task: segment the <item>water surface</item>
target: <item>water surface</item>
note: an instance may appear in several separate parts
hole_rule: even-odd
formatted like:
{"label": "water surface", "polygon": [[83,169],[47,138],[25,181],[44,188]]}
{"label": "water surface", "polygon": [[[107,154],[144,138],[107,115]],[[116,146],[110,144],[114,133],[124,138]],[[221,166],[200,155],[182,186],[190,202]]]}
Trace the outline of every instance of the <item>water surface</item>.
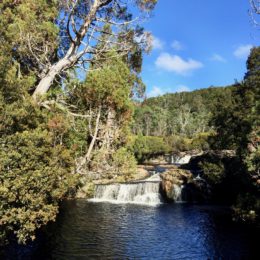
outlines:
{"label": "water surface", "polygon": [[15,249],[10,249],[5,259],[55,259],[59,260],[96,259],[256,259],[260,257],[257,247],[257,241],[256,232],[240,225],[233,224],[230,220],[229,213],[222,208],[218,207],[183,204],[164,204],[157,207],[150,207],[141,205],[127,204],[92,203],[84,200],[75,200],[64,203],[60,214],[55,224],[49,226],[47,234],[29,247],[19,247]]}

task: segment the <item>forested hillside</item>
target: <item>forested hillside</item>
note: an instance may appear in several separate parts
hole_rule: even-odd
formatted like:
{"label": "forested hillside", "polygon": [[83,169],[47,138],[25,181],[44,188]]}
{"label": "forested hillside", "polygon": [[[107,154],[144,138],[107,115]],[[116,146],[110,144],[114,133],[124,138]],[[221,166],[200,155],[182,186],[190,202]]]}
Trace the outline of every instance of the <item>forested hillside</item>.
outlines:
{"label": "forested hillside", "polygon": [[184,92],[172,94],[168,94],[158,97],[150,98],[139,104],[137,102],[134,117],[135,121],[133,127],[133,134],[151,136],[162,136],[179,135],[187,137],[192,137],[197,134],[207,132],[213,129],[213,127],[210,122],[213,113],[221,107],[224,104],[228,105],[231,100],[231,92],[234,86],[228,87],[210,87],[206,89],[203,89],[190,92]]}
{"label": "forested hillside", "polygon": [[135,104],[134,121],[132,125],[132,130],[136,137],[134,151],[138,159],[142,160],[148,157],[156,154],[183,151],[196,149],[203,150],[208,150],[214,141],[214,137],[216,133],[213,121],[213,115],[223,107],[229,106],[232,101],[232,91],[238,87],[234,85],[226,87],[210,87],[206,89],[197,90],[190,92],[175,93],[147,99],[140,103]]}

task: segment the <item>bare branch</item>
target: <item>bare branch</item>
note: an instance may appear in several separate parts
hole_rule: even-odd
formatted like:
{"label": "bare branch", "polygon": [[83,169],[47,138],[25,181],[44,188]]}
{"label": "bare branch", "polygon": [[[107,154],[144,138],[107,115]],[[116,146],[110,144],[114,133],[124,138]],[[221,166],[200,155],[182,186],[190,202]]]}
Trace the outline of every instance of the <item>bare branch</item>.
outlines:
{"label": "bare branch", "polygon": [[260,0],[249,0],[251,6],[251,10],[249,10],[249,14],[255,26],[259,26],[259,23],[255,17],[255,15],[259,15],[260,13]]}
{"label": "bare branch", "polygon": [[[124,11],[125,5],[130,3],[128,1],[116,0],[95,0],[87,1],[84,3],[87,7],[86,13],[82,13],[78,10],[79,4],[83,2],[76,0],[70,1],[67,0],[60,4],[65,8],[64,15],[67,18],[61,17],[61,18],[66,28],[62,33],[62,35],[70,40],[70,44],[68,48],[64,49],[61,46],[59,50],[64,55],[54,64],[50,62],[51,58],[48,54],[48,46],[36,52],[32,44],[31,45],[31,52],[36,53],[41,53],[40,57],[33,57],[38,63],[42,62],[41,66],[44,67],[44,74],[38,84],[33,94],[33,98],[36,99],[38,95],[43,95],[48,91],[57,75],[62,73],[70,68],[81,65],[84,70],[88,68],[85,64],[90,61],[93,56],[108,52],[111,49],[117,47],[119,55],[125,54],[131,50],[135,44],[141,44],[143,49],[145,39],[135,43],[133,42],[139,37],[142,32],[137,35],[134,34],[137,25],[136,23],[139,19],[138,17],[134,19],[130,20],[128,14],[118,15],[119,10]],[[103,29],[105,25],[111,25],[111,32],[107,32]],[[99,38],[103,34],[110,35],[111,37],[105,40]],[[98,42],[102,42],[103,47],[97,51],[96,47]],[[137,1],[132,1],[135,6]],[[124,18],[127,21],[121,22]],[[120,43],[118,43],[118,39],[120,39]]]}

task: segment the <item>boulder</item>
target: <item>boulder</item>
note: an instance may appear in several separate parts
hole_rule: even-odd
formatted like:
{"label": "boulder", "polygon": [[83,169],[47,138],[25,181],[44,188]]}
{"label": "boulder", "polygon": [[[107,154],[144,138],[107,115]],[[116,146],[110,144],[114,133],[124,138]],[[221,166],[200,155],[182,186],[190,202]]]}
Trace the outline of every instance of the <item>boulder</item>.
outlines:
{"label": "boulder", "polygon": [[161,174],[161,180],[162,178],[161,185],[161,192],[164,197],[167,201],[175,201],[176,199],[179,195],[179,189],[176,188],[178,187],[182,187],[192,180],[192,175],[189,171],[181,169],[172,169],[168,170]]}

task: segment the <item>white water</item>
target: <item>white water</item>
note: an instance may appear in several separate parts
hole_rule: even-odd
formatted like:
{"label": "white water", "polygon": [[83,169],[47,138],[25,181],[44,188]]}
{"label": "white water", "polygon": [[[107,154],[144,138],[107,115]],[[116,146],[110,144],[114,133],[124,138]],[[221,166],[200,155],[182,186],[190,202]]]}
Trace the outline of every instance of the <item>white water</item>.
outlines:
{"label": "white water", "polygon": [[154,182],[155,181],[160,182],[161,180],[160,174],[158,173],[156,174],[155,174],[148,178],[143,181],[146,182]]}
{"label": "white water", "polygon": [[148,205],[155,206],[161,203],[161,196],[159,190],[160,183],[153,175],[152,179],[148,179],[142,182],[137,183],[125,184],[97,185],[95,191],[94,198],[89,201],[100,202],[123,203],[128,203],[143,204]]}
{"label": "white water", "polygon": [[182,157],[178,156],[176,156],[172,155],[171,158],[171,164],[181,164],[179,165],[187,164],[189,163],[192,156],[190,155],[186,155]]}
{"label": "white water", "polygon": [[183,202],[182,197],[182,193],[183,185],[180,186],[176,184],[174,184],[173,187],[173,198],[175,202]]}

